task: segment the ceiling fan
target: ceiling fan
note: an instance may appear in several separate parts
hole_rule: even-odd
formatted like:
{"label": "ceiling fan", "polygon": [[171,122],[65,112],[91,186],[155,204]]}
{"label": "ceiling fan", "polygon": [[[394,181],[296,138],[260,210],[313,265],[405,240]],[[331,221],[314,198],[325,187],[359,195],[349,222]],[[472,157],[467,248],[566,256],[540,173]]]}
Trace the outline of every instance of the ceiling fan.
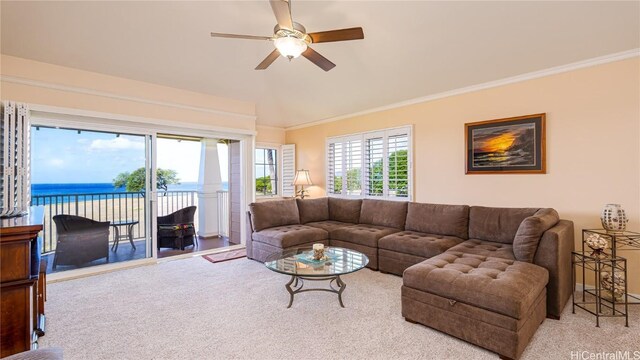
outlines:
{"label": "ceiling fan", "polygon": [[307,33],[305,28],[300,24],[292,20],[289,0],[270,0],[270,4],[276,18],[277,22],[272,36],[260,36],[217,33],[211,32],[212,37],[232,38],[256,40],[264,40],[273,41],[276,48],[254,69],[257,70],[263,70],[270,66],[280,55],[286,57],[290,60],[301,55],[303,56],[325,71],[331,70],[336,65],[326,58],[308,46],[313,43],[319,43],[363,39],[364,35],[361,27],[343,29],[311,33]]}

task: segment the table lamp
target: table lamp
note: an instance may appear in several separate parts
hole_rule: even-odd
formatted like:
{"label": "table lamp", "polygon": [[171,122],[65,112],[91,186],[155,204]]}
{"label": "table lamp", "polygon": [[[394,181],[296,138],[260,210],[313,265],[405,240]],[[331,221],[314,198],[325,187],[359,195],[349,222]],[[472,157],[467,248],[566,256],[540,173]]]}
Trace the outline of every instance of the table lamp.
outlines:
{"label": "table lamp", "polygon": [[301,186],[301,190],[296,192],[296,196],[300,196],[303,200],[307,195],[308,191],[304,189],[304,186],[309,186],[314,185],[310,179],[309,170],[300,169],[302,170],[296,170],[296,174],[293,183],[294,186]]}

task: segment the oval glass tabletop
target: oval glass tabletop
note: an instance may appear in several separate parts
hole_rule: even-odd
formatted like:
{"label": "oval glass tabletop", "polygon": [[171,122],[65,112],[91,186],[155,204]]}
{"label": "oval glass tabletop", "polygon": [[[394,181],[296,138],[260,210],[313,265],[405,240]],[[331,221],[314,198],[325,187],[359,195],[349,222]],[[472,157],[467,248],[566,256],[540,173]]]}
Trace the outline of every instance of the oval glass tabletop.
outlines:
{"label": "oval glass tabletop", "polygon": [[282,252],[269,255],[265,262],[266,267],[272,270],[283,274],[310,277],[321,277],[341,275],[354,272],[363,268],[368,264],[369,260],[367,256],[357,251],[338,247],[325,247],[325,254],[328,260],[317,261],[312,258],[313,251],[311,247],[305,247],[286,250]]}

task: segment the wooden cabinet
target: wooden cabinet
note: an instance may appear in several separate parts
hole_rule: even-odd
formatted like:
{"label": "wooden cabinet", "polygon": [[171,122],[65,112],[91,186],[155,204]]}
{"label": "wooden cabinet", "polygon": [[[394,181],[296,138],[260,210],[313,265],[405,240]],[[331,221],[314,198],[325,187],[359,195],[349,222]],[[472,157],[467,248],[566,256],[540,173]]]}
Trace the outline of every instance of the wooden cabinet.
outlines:
{"label": "wooden cabinet", "polygon": [[[44,334],[44,291],[46,287],[46,277],[41,275],[41,267],[36,265],[39,259],[38,233],[42,230],[43,214],[43,207],[32,207],[28,216],[0,220],[0,358],[20,352],[36,348],[38,335]],[[40,301],[43,309],[38,309]]]}

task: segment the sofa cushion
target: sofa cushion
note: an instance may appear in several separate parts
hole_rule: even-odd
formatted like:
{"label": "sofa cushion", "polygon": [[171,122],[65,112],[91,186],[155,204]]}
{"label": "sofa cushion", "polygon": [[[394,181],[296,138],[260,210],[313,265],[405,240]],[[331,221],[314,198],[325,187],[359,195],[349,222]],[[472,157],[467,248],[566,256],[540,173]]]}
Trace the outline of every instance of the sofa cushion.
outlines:
{"label": "sofa cushion", "polygon": [[438,255],[444,252],[448,249],[464,241],[464,240],[457,237],[442,235],[432,234],[410,231],[404,231],[385,236],[378,241],[378,245],[379,249],[391,250],[396,252],[428,258]]}
{"label": "sofa cushion", "polygon": [[324,197],[323,198],[311,199],[296,199],[297,204],[299,212],[300,222],[301,224],[305,224],[310,222],[314,222],[325,221],[329,219],[329,211],[328,198]]}
{"label": "sofa cushion", "polygon": [[328,201],[329,205],[329,219],[331,220],[349,223],[358,223],[359,221],[362,199],[345,199],[339,198],[329,197]]}
{"label": "sofa cushion", "polygon": [[338,229],[350,226],[354,226],[356,224],[329,220],[326,221],[312,222],[305,224],[305,225],[322,229],[328,232],[329,234],[329,238],[331,238],[331,236],[332,232]]}
{"label": "sofa cushion", "polygon": [[341,240],[347,242],[363,245],[376,248],[378,247],[378,240],[385,236],[401,231],[402,230],[385,227],[365,224],[359,224],[352,226],[339,228],[331,232],[331,239]]}
{"label": "sofa cushion", "polygon": [[513,251],[516,259],[520,261],[533,262],[534,257],[540,240],[544,232],[554,226],[559,220],[559,214],[554,209],[548,208],[538,210],[533,216],[525,218],[520,225],[514,239],[513,247]]}
{"label": "sofa cushion", "polygon": [[404,229],[407,213],[407,202],[382,200],[364,199],[362,202],[359,223],[373,225],[383,226],[398,229]]}
{"label": "sofa cushion", "polygon": [[418,232],[453,236],[464,239],[468,239],[469,215],[469,206],[463,205],[429,204],[425,203],[409,203],[405,229]]}
{"label": "sofa cushion", "polygon": [[517,231],[520,225],[524,219],[536,213],[539,209],[531,208],[508,208],[486,207],[474,206],[470,208],[469,223],[469,238],[512,244]]}
{"label": "sofa cushion", "polygon": [[286,226],[282,226],[270,228],[253,233],[251,238],[255,241],[264,243],[281,248],[287,248],[315,241],[326,240],[328,237],[328,233],[321,229],[303,225],[288,225]]}
{"label": "sofa cushion", "polygon": [[288,199],[284,200],[279,200],[259,202],[253,203],[248,206],[252,217],[252,225],[254,231],[260,231],[268,228],[287,225],[300,224],[300,221],[297,204],[295,199]]}
{"label": "sofa cushion", "polygon": [[424,261],[406,269],[403,275],[403,284],[408,287],[434,294],[448,299],[481,308],[517,319],[525,317],[536,299],[544,289],[548,281],[548,273],[546,269],[533,264],[504,259],[468,254],[450,250],[445,253]]}
{"label": "sofa cushion", "polygon": [[515,260],[515,257],[513,253],[513,245],[501,243],[486,241],[475,239],[470,239],[451,248],[450,251],[457,251],[462,253],[501,258],[511,260]]}

